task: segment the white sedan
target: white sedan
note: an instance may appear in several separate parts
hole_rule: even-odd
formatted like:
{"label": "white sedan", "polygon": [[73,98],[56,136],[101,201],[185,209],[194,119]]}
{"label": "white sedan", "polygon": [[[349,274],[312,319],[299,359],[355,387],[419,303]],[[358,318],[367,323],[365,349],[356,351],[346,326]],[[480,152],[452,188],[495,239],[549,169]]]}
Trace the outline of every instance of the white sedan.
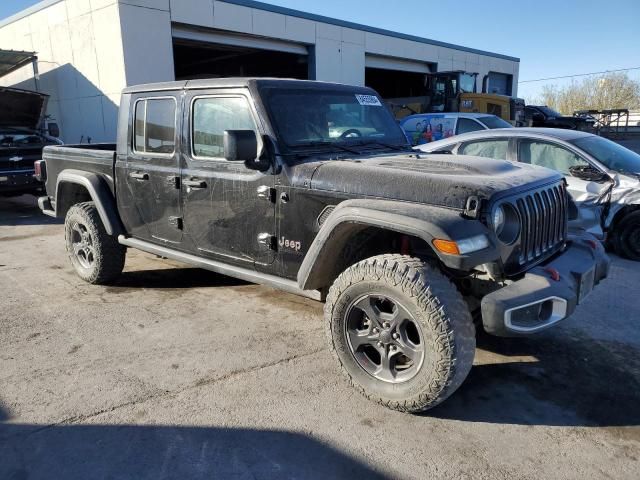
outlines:
{"label": "white sedan", "polygon": [[507,160],[546,167],[565,174],[570,194],[581,209],[581,219],[590,232],[602,239],[608,236],[616,252],[628,258],[640,261],[640,155],[614,142],[592,134],[571,130],[535,128],[509,128],[468,133],[416,147],[423,152],[446,152]]}

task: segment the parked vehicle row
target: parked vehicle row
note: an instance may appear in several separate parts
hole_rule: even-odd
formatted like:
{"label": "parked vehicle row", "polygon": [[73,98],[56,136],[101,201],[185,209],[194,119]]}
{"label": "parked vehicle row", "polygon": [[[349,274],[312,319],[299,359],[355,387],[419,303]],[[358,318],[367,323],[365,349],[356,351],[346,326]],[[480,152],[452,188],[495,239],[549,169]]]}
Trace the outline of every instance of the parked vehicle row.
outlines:
{"label": "parked vehicle row", "polygon": [[565,116],[558,112],[547,106],[541,106],[527,105],[525,108],[525,118],[530,121],[532,127],[545,128],[554,128],[575,130],[589,132],[594,132],[595,119],[589,117]]}
{"label": "parked vehicle row", "polygon": [[441,114],[417,114],[406,117],[399,122],[405,133],[409,142],[413,145],[419,145],[448,138],[465,133],[482,130],[501,128],[510,128],[513,126],[495,115],[475,113],[445,113]]}
{"label": "parked vehicle row", "polygon": [[560,172],[567,180],[568,190],[580,209],[580,219],[574,223],[579,227],[584,228],[603,240],[607,234],[611,244],[618,253],[631,259],[640,261],[640,155],[610,140],[584,132],[559,129],[519,128],[476,132],[461,135],[457,137],[419,146],[419,150],[430,153],[436,151],[498,159],[545,167]]}
{"label": "parked vehicle row", "polygon": [[[481,88],[478,88],[478,73],[460,70],[442,71],[426,74],[424,90],[417,96],[401,98],[385,98],[398,120],[412,114],[453,112],[458,113],[481,113],[494,115],[516,126],[523,126],[525,121],[524,100],[504,94],[494,93],[500,91],[491,84],[491,75],[485,75],[481,80]],[[511,88],[505,84],[506,90]]]}
{"label": "parked vehicle row", "polygon": [[123,91],[117,141],[114,145],[47,147],[37,169],[48,193],[38,201],[45,214],[65,219],[65,240],[71,263],[82,280],[97,284],[113,282],[123,270],[127,248],[134,248],[225,274],[325,301],[325,322],[328,344],[348,380],[368,398],[399,411],[422,411],[441,403],[460,386],[473,364],[476,327],[498,336],[525,336],[547,329],[569,316],[599,282],[608,275],[609,261],[601,245],[586,234],[569,234],[568,223],[575,211],[562,174],[546,169],[485,158],[450,155],[426,155],[415,152],[381,98],[372,89],[319,82],[257,79],[219,79],[166,83],[127,88]]}

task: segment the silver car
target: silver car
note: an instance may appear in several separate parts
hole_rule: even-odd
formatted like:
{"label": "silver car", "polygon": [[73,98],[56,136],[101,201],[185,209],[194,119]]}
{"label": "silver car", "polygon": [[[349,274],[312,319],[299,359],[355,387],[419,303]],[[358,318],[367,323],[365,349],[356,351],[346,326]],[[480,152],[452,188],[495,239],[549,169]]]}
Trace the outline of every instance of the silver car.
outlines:
{"label": "silver car", "polygon": [[608,238],[617,253],[640,262],[640,155],[614,142],[589,133],[562,129],[528,128],[513,128],[478,131],[415,147],[423,152],[447,152],[493,158],[525,163],[546,167],[565,174],[569,192],[580,208],[580,216],[576,224],[601,239]]}

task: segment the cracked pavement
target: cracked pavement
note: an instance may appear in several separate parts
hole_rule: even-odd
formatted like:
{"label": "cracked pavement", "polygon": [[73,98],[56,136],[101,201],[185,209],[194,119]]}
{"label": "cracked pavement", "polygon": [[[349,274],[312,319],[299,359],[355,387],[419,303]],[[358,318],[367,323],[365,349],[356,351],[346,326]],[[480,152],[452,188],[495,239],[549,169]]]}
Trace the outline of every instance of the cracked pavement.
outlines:
{"label": "cracked pavement", "polygon": [[325,347],[321,304],[316,302],[129,250],[125,273],[115,286],[103,287],[84,284],[74,273],[64,253],[62,225],[40,214],[32,197],[0,200],[0,479],[196,478],[245,479],[356,478],[473,478],[502,479],[637,478],[640,470],[640,303],[633,290],[640,281],[638,264],[615,257],[611,275],[563,325],[532,339],[506,340],[480,336],[475,365],[463,387],[443,405],[422,415],[399,414],[367,401],[345,383]]}

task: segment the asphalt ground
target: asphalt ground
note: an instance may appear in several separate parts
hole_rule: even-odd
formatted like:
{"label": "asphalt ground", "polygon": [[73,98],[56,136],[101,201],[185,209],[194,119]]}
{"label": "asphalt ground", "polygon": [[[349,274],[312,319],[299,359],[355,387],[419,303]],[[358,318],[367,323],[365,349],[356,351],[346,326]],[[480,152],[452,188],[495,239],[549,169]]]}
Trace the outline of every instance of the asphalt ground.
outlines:
{"label": "asphalt ground", "polygon": [[117,284],[107,287],[87,285],[76,276],[65,254],[62,224],[40,214],[32,197],[0,200],[0,479],[160,479],[164,478],[269,479],[395,478],[578,479],[591,478],[636,479],[640,477],[640,303],[637,292],[640,279],[638,264],[614,257],[610,278],[596,288],[574,315],[556,328],[529,339],[497,339],[481,335],[473,370],[462,387],[442,405],[422,415],[399,414],[369,402],[346,384],[324,345],[322,304],[129,250],[125,272]]}

